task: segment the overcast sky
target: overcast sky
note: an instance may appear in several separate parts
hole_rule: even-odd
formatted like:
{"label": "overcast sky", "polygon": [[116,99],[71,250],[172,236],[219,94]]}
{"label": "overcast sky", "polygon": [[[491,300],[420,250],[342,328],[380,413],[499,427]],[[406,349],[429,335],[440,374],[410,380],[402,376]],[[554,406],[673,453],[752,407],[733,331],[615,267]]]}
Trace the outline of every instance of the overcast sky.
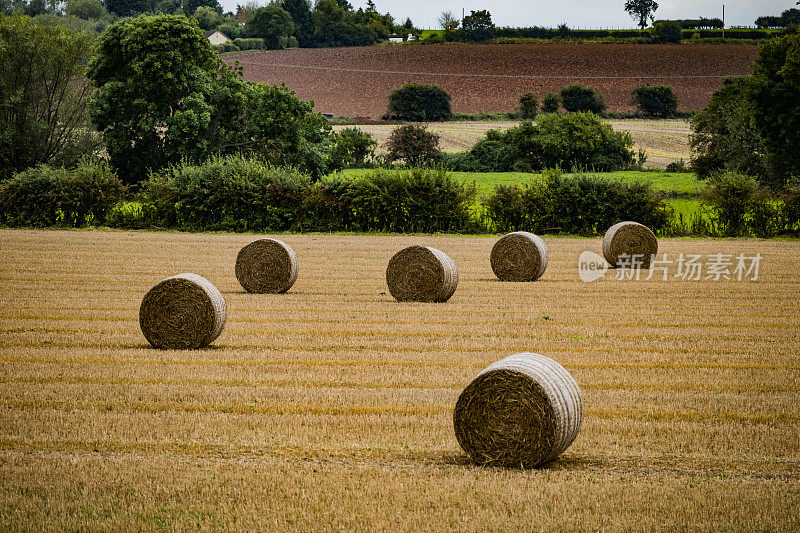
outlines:
{"label": "overcast sky", "polygon": [[[634,28],[636,24],[624,10],[624,0],[568,0],[564,1],[542,0],[466,0],[462,1],[450,0],[373,0],[379,12],[384,13],[389,12],[399,23],[409,16],[417,28],[437,28],[436,20],[442,11],[450,11],[460,19],[463,7],[467,14],[472,10],[489,9],[495,25],[517,27],[538,26],[553,27],[565,22],[570,28]],[[718,2],[705,0],[661,0],[655,17],[664,19],[693,18],[721,18],[723,1],[726,7],[726,27],[753,25],[754,20],[760,15],[778,15],[785,10],[795,6],[795,0],[723,0]],[[247,0],[220,0],[225,11],[235,11],[237,4],[243,4]],[[349,0],[357,8],[366,6],[366,0]],[[269,0],[259,0],[263,5],[269,4]]]}

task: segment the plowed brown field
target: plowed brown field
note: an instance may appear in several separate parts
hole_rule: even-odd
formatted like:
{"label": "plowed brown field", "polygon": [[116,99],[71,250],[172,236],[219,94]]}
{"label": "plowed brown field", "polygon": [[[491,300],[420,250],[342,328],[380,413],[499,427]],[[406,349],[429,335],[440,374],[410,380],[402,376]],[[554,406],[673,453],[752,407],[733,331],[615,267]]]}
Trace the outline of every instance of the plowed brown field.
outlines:
{"label": "plowed brown field", "polygon": [[389,91],[409,81],[442,85],[453,97],[454,112],[485,112],[508,111],[515,108],[520,94],[531,91],[541,96],[576,81],[595,87],[604,98],[610,110],[630,110],[630,89],[643,83],[672,85],[679,97],[681,110],[702,109],[726,76],[748,74],[758,47],[745,45],[679,45],[552,44],[484,45],[449,44],[430,46],[382,46],[347,48],[253,51],[223,55],[229,65],[236,61],[243,65],[246,80],[270,83],[284,82],[302,98],[316,101],[316,110],[341,116],[378,118],[385,112]]}
{"label": "plowed brown field", "polygon": [[[251,531],[551,531],[800,530],[800,309],[800,243],[783,241],[664,239],[658,251],[675,260],[682,254],[730,254],[763,255],[758,281],[718,280],[684,281],[656,273],[654,279],[579,281],[577,259],[582,250],[600,251],[600,239],[547,238],[550,265],[537,283],[500,283],[493,277],[488,258],[496,237],[281,235],[298,253],[300,276],[287,295],[246,295],[233,276],[236,254],[254,235],[1,230],[0,253],[0,530],[44,531],[246,530]],[[585,421],[576,442],[555,462],[533,472],[471,466],[453,434],[452,409],[462,388],[488,363],[519,351],[536,351],[560,361],[579,382],[585,401]],[[205,276],[219,288],[228,302],[228,323],[220,338],[207,350],[156,350],[148,346],[138,327],[138,307],[147,289],[163,278],[187,270]],[[455,260],[461,279],[454,297],[445,304],[397,303],[387,293],[384,271],[393,253],[410,244],[432,245]]]}

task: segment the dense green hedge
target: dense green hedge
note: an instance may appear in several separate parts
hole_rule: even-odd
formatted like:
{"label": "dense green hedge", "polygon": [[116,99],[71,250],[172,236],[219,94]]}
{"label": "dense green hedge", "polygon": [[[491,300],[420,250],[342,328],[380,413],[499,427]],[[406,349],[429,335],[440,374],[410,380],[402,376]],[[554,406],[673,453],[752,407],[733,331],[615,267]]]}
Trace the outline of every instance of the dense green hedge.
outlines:
{"label": "dense green hedge", "polygon": [[497,232],[524,230],[536,233],[566,233],[590,236],[599,234],[615,223],[625,220],[637,221],[658,232],[666,228],[672,216],[671,210],[664,202],[662,197],[649,184],[637,182],[628,183],[617,180],[611,180],[595,175],[563,176],[558,170],[550,170],[522,185],[497,185],[490,196],[483,201],[489,225]]}
{"label": "dense green hedge", "polygon": [[106,223],[106,215],[112,207],[123,199],[126,189],[105,163],[85,160],[75,170],[66,170],[45,165],[28,169],[15,175],[10,179],[0,184],[0,224],[11,226],[22,226],[45,227],[53,226],[80,227],[88,225],[102,225]]}

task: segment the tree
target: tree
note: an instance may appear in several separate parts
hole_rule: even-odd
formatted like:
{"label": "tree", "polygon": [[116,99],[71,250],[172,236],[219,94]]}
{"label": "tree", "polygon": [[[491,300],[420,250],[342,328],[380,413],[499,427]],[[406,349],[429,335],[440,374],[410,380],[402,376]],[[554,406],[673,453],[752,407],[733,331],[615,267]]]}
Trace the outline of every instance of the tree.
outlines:
{"label": "tree", "polygon": [[109,18],[109,14],[105,7],[100,0],[68,0],[66,7],[66,14],[78,17],[85,20],[98,19],[102,19],[104,20]]}
{"label": "tree", "polygon": [[534,93],[524,93],[519,98],[519,107],[520,113],[523,119],[532,119],[536,117],[539,105],[537,97]]}
{"label": "tree", "polygon": [[294,35],[302,47],[306,47],[310,45],[313,40],[314,24],[311,8],[311,4],[309,0],[283,0],[281,5],[290,15],[294,24]]}
{"label": "tree", "polygon": [[415,121],[427,121],[446,120],[452,115],[451,106],[451,97],[445,90],[438,86],[413,83],[407,83],[401,87],[392,91],[389,96],[388,110],[387,115],[404,120]]}
{"label": "tree", "polygon": [[455,17],[451,11],[443,11],[437,19],[437,21],[441,28],[447,32],[451,32],[457,29],[459,25],[459,20],[455,18]]}
{"label": "tree", "polygon": [[797,150],[800,145],[800,108],[796,105],[800,98],[800,33],[794,33],[771,39],[761,46],[754,65],[753,78],[746,92],[753,105],[753,114],[755,126],[764,142],[770,185],[782,187],[792,177],[800,177],[800,158],[797,154]]}
{"label": "tree", "polygon": [[71,30],[59,24],[38,22],[17,12],[9,16],[0,16],[0,124],[0,179],[7,178],[14,172],[43,163],[71,166],[82,156],[95,150],[97,143],[86,114],[86,99],[91,88],[84,74],[84,66],[93,52],[92,39],[88,34]]}
{"label": "tree", "polygon": [[222,8],[218,0],[182,0],[182,12],[188,16],[193,16],[198,8],[202,6],[210,7],[218,13],[222,14]]}
{"label": "tree", "polygon": [[125,17],[138,15],[140,14],[153,12],[158,1],[156,0],[105,0],[105,6],[108,11],[120,17]]}
{"label": "tree", "polygon": [[561,102],[565,110],[569,112],[587,112],[600,113],[605,110],[606,106],[601,98],[593,88],[575,83],[563,88],[560,92]]}
{"label": "tree", "polygon": [[263,8],[259,8],[247,22],[245,30],[248,36],[263,38],[269,49],[283,49],[287,47],[289,37],[293,34],[295,30],[291,15],[284,9],[276,4],[272,4]]}
{"label": "tree", "polygon": [[663,85],[651,85],[641,85],[632,90],[631,95],[631,104],[635,106],[646,115],[672,117],[677,111],[678,99],[673,90],[672,87]]}
{"label": "tree", "polygon": [[470,14],[464,17],[462,23],[462,30],[464,33],[465,40],[477,42],[488,40],[493,37],[495,26],[491,19],[491,14],[486,10],[480,10],[478,11],[470,11]]}
{"label": "tree", "polygon": [[200,6],[195,10],[194,17],[201,28],[205,30],[211,30],[217,28],[221,21],[221,16],[214,8],[207,6]]}
{"label": "tree", "polygon": [[638,19],[638,23],[641,29],[645,29],[648,24],[648,19],[652,22],[654,19],[654,12],[658,9],[659,5],[655,0],[627,0],[625,4],[625,10],[634,20]]}
{"label": "tree", "polygon": [[407,124],[393,130],[386,144],[388,151],[387,158],[391,161],[403,160],[407,166],[428,166],[434,163],[440,154],[438,149],[439,137],[435,133],[429,132],[424,125]]}
{"label": "tree", "polygon": [[211,125],[212,109],[209,98],[218,67],[215,53],[195,21],[182,16],[168,15],[143,16],[119,20],[103,33],[98,44],[97,54],[88,65],[88,76],[98,89],[90,100],[90,110],[93,122],[102,133],[111,164],[123,181],[135,183],[145,178],[150,170],[159,169],[184,157],[199,157],[207,152],[205,134]]}

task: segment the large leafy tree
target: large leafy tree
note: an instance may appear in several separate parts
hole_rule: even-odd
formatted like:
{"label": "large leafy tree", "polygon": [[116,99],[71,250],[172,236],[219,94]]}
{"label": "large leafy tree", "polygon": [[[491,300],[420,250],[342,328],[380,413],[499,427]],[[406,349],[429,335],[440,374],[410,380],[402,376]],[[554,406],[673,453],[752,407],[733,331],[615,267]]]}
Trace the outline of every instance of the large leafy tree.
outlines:
{"label": "large leafy tree", "polygon": [[294,34],[300,45],[304,47],[309,46],[313,40],[314,24],[312,13],[310,0],[283,0],[281,5],[290,15],[294,24]]}
{"label": "large leafy tree", "polygon": [[108,11],[120,17],[126,17],[140,14],[153,12],[159,0],[105,0],[105,6]]}
{"label": "large leafy tree", "polygon": [[69,166],[96,147],[86,111],[86,99],[90,87],[84,73],[85,64],[92,52],[92,39],[88,34],[71,30],[59,24],[38,22],[18,13],[8,16],[0,15],[0,178],[6,178],[14,172],[42,163],[49,163]]}
{"label": "large leafy tree", "polygon": [[493,37],[495,26],[492,21],[490,12],[487,10],[480,10],[478,11],[470,11],[470,14],[463,17],[462,24],[462,30],[466,40],[473,41],[482,41],[487,40]]}
{"label": "large leafy tree", "polygon": [[293,33],[295,29],[291,15],[284,9],[276,4],[272,4],[263,8],[259,8],[248,20],[246,24],[246,33],[251,37],[256,37],[263,38],[269,49],[281,49],[286,48],[288,39]]}
{"label": "large leafy tree", "polygon": [[211,8],[221,14],[222,12],[222,7],[218,0],[183,0],[182,5],[183,13],[189,16],[194,15],[196,11],[199,7],[203,6]]}
{"label": "large leafy tree", "polygon": [[638,23],[641,29],[645,29],[648,25],[648,20],[653,21],[654,19],[654,12],[658,9],[659,5],[655,0],[627,0],[624,7],[626,12],[635,20],[638,20]]}
{"label": "large leafy tree", "polygon": [[752,101],[754,122],[764,142],[767,156],[766,160],[772,184],[781,187],[791,176],[800,177],[800,158],[797,151],[800,146],[800,76],[800,33],[791,33],[782,37],[770,40],[761,47],[754,66],[753,77],[748,92],[749,99]]}

